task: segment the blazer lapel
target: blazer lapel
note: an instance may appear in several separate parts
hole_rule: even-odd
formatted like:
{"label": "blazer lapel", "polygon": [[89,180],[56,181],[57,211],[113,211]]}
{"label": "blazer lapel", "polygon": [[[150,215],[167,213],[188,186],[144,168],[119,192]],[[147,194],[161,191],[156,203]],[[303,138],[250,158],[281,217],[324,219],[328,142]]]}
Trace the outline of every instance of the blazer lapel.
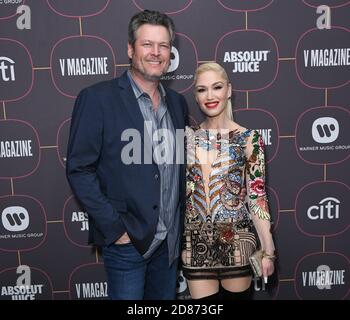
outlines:
{"label": "blazer lapel", "polygon": [[144,141],[144,119],[140,109],[133,90],[127,75],[125,71],[124,73],[119,79],[119,86],[122,88],[121,93],[122,100],[126,111],[126,113],[136,129],[140,132],[141,136],[142,142]]}
{"label": "blazer lapel", "polygon": [[[144,134],[149,134],[146,132],[144,133],[144,119],[140,109],[133,90],[129,80],[126,72],[124,72],[122,76],[118,79],[118,84],[121,89],[120,92],[126,113],[131,122],[134,124],[134,128],[138,130],[141,135],[142,143],[144,143]],[[180,121],[181,113],[181,108],[176,108],[171,98],[170,100],[168,91],[166,97],[166,101],[169,112],[175,129],[183,129],[182,125],[183,121]]]}

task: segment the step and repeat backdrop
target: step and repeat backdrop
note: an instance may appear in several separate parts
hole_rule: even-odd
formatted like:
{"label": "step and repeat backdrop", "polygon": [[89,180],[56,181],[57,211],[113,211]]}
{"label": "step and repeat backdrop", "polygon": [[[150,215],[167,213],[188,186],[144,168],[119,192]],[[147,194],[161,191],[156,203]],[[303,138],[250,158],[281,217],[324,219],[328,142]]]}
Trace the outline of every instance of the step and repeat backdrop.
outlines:
{"label": "step and repeat backdrop", "polygon": [[[171,66],[163,79],[164,83],[184,95],[189,103],[192,123],[200,123],[203,118],[193,98],[194,72],[198,64],[207,61],[215,61],[223,65],[229,75],[233,88],[234,117],[242,126],[259,129],[266,145],[269,201],[274,222],[273,231],[278,254],[277,271],[266,286],[260,279],[253,279],[254,299],[349,299],[350,207],[350,0],[269,0],[249,1],[227,0],[70,0],[0,0],[0,299],[107,299],[107,285],[100,252],[87,244],[88,223],[86,213],[76,202],[65,177],[66,148],[74,100],[81,89],[94,83],[121,75],[129,66],[127,54],[127,25],[132,15],[146,7],[168,13],[176,23],[177,37],[172,52]],[[178,279],[178,299],[190,299],[186,283],[179,268]]]}

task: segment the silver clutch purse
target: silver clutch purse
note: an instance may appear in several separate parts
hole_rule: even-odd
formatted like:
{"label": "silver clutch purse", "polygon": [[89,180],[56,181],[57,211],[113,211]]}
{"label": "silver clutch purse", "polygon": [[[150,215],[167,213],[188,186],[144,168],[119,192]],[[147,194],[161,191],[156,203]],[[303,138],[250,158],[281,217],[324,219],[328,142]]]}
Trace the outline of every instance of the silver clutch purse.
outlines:
{"label": "silver clutch purse", "polygon": [[262,277],[262,266],[263,250],[256,250],[249,258],[250,264],[253,271],[255,277]]}

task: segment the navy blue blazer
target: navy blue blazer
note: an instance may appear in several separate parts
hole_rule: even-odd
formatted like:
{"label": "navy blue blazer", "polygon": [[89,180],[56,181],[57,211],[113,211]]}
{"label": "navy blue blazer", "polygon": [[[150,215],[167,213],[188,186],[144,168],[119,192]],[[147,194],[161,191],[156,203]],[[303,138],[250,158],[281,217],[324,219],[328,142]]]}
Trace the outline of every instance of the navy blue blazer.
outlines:
{"label": "navy blue blazer", "polygon": [[[76,100],[72,116],[67,155],[66,175],[74,193],[88,214],[89,218],[89,242],[99,246],[110,245],[127,232],[133,244],[141,254],[145,253],[153,240],[158,220],[160,200],[160,177],[158,167],[155,163],[148,164],[124,164],[121,158],[121,153],[124,146],[131,142],[121,140],[122,131],[133,128],[140,132],[142,145],[141,151],[143,163],[144,149],[144,120],[126,72],[119,78],[98,83],[81,91]],[[165,88],[168,109],[175,129],[184,129],[187,116],[187,104],[183,96],[170,89]],[[180,175],[180,192],[179,205],[183,213],[185,194],[185,166],[181,164]],[[175,221],[177,225],[173,226],[179,240],[182,227],[182,220],[178,216]]]}

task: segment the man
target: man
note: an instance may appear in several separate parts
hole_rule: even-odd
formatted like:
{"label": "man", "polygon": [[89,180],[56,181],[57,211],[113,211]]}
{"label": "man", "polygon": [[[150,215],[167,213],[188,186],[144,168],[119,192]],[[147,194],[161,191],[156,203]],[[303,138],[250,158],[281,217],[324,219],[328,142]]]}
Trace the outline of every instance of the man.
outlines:
{"label": "man", "polygon": [[[77,98],[73,112],[67,158],[67,176],[75,195],[89,215],[89,242],[101,246],[108,280],[108,294],[111,299],[174,299],[176,291],[176,276],[181,228],[180,213],[183,208],[185,172],[184,165],[159,161],[160,155],[153,153],[149,159],[148,150],[157,147],[157,139],[152,139],[159,130],[165,130],[174,136],[177,129],[184,129],[187,115],[187,106],[184,97],[160,84],[160,77],[166,73],[170,63],[171,48],[174,38],[174,24],[169,17],[156,11],[145,10],[133,16],[129,24],[128,54],[131,64],[130,69],[119,78],[99,83],[83,90]],[[142,144],[139,150],[130,153],[141,151],[142,164],[126,162],[124,147],[129,143],[123,138],[128,129],[135,129],[140,132]],[[175,154],[175,144],[164,142],[171,154]],[[147,141],[151,141],[151,148],[147,146]]]}

